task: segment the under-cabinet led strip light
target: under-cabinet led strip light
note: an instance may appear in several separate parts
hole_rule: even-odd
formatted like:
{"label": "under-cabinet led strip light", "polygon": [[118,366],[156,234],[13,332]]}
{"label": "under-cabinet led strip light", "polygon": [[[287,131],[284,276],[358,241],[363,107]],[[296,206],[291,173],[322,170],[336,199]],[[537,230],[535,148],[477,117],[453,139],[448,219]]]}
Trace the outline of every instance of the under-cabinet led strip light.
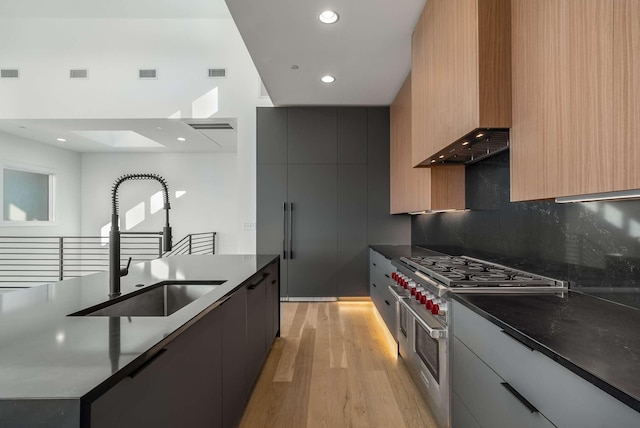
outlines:
{"label": "under-cabinet led strip light", "polygon": [[581,195],[555,198],[555,203],[566,203],[585,202],[600,201],[615,200],[636,199],[640,199],[640,189],[636,189],[632,190],[618,191],[613,192],[597,193]]}

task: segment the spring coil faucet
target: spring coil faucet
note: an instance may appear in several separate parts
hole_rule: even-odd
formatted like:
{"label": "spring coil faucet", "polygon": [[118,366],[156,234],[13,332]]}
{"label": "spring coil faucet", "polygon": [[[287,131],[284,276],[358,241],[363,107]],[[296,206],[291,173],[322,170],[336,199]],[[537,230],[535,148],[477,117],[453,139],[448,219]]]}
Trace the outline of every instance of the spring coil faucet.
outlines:
{"label": "spring coil faucet", "polygon": [[109,297],[118,297],[121,293],[121,277],[128,274],[129,263],[125,269],[120,269],[120,235],[118,215],[119,208],[118,201],[118,192],[120,185],[126,181],[135,180],[156,180],[161,184],[163,193],[165,216],[165,225],[162,232],[163,236],[163,251],[166,252],[172,250],[172,235],[169,220],[169,210],[170,208],[168,186],[166,181],[162,176],[152,173],[139,173],[135,174],[126,174],[121,176],[114,181],[111,192],[111,205],[112,205],[109,255],[109,280],[110,288]]}

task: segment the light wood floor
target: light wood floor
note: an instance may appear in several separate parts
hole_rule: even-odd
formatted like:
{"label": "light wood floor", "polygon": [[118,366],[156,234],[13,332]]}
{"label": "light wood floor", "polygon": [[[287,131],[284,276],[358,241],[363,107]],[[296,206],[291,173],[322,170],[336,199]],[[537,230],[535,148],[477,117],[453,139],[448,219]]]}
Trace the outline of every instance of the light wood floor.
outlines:
{"label": "light wood floor", "polygon": [[241,423],[242,428],[279,427],[372,427],[397,428],[406,427],[437,428],[436,423],[428,408],[421,399],[401,359],[396,357],[390,336],[371,302],[334,302],[330,303],[282,303],[281,337],[276,340],[255,388]]}

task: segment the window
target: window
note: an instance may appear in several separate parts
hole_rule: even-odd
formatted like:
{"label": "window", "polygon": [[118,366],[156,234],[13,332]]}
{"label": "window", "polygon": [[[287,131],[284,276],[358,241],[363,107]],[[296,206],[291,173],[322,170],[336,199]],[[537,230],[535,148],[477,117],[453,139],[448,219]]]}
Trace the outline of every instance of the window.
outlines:
{"label": "window", "polygon": [[4,225],[22,225],[49,224],[54,221],[54,213],[55,177],[54,173],[5,166],[2,170],[2,219]]}

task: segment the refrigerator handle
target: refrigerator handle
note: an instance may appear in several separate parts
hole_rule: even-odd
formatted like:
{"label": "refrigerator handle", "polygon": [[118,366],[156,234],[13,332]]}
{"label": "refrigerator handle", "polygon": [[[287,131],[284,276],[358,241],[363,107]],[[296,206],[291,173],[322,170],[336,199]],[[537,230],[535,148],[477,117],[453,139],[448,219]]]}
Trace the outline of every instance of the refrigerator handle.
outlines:
{"label": "refrigerator handle", "polygon": [[290,259],[294,259],[293,245],[293,215],[294,205],[291,201],[289,204],[289,257]]}
{"label": "refrigerator handle", "polygon": [[286,226],[286,221],[287,203],[283,201],[283,232],[282,247],[283,259],[285,260],[287,259],[286,240],[286,231],[287,233]]}

